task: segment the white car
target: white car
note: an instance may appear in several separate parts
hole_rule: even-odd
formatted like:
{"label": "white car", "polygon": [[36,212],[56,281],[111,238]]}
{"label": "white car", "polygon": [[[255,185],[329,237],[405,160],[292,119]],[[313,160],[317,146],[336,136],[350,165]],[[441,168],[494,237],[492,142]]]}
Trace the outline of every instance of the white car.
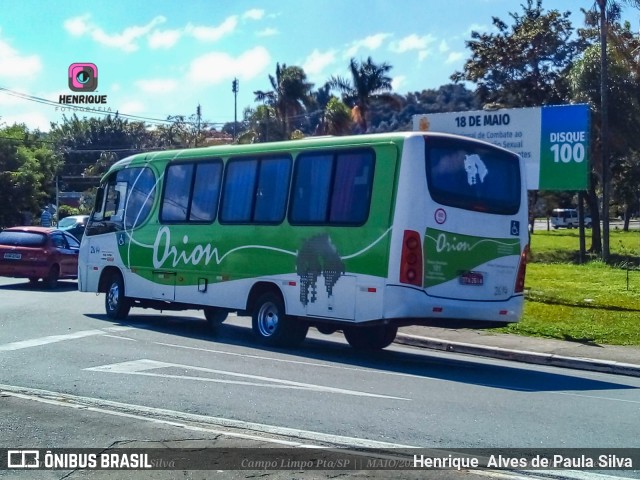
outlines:
{"label": "white car", "polygon": [[[567,228],[575,228],[579,227],[579,219],[577,209],[554,209],[551,218],[551,223],[554,229],[557,229],[562,227]],[[592,220],[590,216],[586,215],[584,218],[584,224],[586,228],[592,228]]]}

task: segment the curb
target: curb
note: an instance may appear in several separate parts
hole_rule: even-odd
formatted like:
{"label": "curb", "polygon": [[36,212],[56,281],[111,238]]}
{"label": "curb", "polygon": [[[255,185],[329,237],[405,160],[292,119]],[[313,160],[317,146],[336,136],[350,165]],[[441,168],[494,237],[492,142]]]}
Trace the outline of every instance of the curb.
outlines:
{"label": "curb", "polygon": [[516,350],[457,342],[399,333],[395,339],[395,343],[423,348],[492,358],[527,363],[613,374],[640,377],[640,365],[629,364],[615,361],[599,360],[584,358],[570,357],[553,354]]}

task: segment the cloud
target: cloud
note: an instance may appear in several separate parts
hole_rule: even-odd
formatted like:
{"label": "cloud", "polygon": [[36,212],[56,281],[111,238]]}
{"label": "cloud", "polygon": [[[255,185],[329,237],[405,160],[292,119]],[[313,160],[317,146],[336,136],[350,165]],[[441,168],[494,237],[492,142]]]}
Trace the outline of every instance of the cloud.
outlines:
{"label": "cloud", "polygon": [[186,33],[192,36],[198,40],[207,42],[216,41],[223,37],[235,31],[238,24],[238,16],[230,16],[223,21],[219,26],[214,27],[196,26],[190,23],[185,28]]}
{"label": "cloud", "polygon": [[451,52],[445,61],[446,64],[450,64],[455,63],[459,61],[464,58],[464,53],[462,52]]}
{"label": "cloud", "polygon": [[492,28],[488,26],[485,24],[480,24],[474,23],[469,26],[465,33],[469,37],[473,31],[475,31],[479,33],[489,32]]}
{"label": "cloud", "polygon": [[320,75],[325,68],[336,61],[336,51],[332,50],[323,53],[316,49],[305,59],[302,67],[309,76]]}
{"label": "cloud", "polygon": [[272,36],[276,35],[280,33],[277,29],[273,28],[265,28],[265,29],[256,33],[257,37],[265,37]]}
{"label": "cloud", "polygon": [[402,85],[406,84],[407,77],[403,75],[399,75],[399,76],[393,78],[391,84],[392,82],[392,88],[394,91],[398,91]]}
{"label": "cloud", "polygon": [[201,56],[193,60],[190,65],[188,73],[188,80],[195,83],[206,84],[217,84],[235,77],[245,80],[251,79],[264,72],[271,62],[271,58],[269,52],[263,47],[259,46],[245,52],[237,58],[233,58],[229,54],[222,52],[212,52]]}
{"label": "cloud", "polygon": [[38,55],[22,55],[8,43],[0,38],[0,77],[7,78],[13,78],[28,79],[32,78],[42,70],[42,63]]}
{"label": "cloud", "polygon": [[50,130],[50,120],[42,113],[34,111],[30,112],[25,112],[13,115],[3,115],[0,122],[6,125],[25,124],[30,130],[37,129],[41,131],[46,131]]}
{"label": "cloud", "polygon": [[259,20],[263,18],[265,14],[265,11],[260,9],[251,9],[244,13],[242,16],[243,19]]}
{"label": "cloud", "polygon": [[345,53],[345,58],[354,57],[360,49],[375,50],[381,46],[385,39],[391,36],[391,34],[381,33],[372,35],[360,40],[356,40],[350,44]]}
{"label": "cloud", "polygon": [[450,48],[446,40],[442,40],[440,43],[439,47],[439,51],[440,53],[444,53],[450,50]]}
{"label": "cloud", "polygon": [[81,36],[87,33],[91,28],[89,23],[90,15],[86,14],[81,16],[69,19],[64,22],[64,28],[73,36]]}
{"label": "cloud", "polygon": [[149,93],[170,93],[176,90],[179,84],[178,81],[171,79],[150,79],[146,80],[141,80],[134,83],[138,88],[144,92]]}
{"label": "cloud", "polygon": [[419,52],[418,57],[419,62],[421,62],[423,61],[431,55],[431,51],[427,50],[424,50]]}
{"label": "cloud", "polygon": [[137,100],[132,100],[124,102],[118,106],[118,111],[125,114],[134,115],[138,114],[145,113],[147,110],[145,106],[141,101]]}
{"label": "cloud", "polygon": [[173,47],[179,40],[183,33],[179,30],[167,30],[161,31],[157,30],[152,32],[148,39],[148,43],[150,48],[155,49],[163,48],[167,49]]}
{"label": "cloud", "polygon": [[81,16],[70,18],[64,22],[64,27],[67,32],[73,36],[80,37],[88,35],[96,42],[107,47],[119,49],[126,52],[132,52],[138,50],[137,40],[149,34],[156,26],[165,22],[166,18],[162,16],[157,16],[145,25],[139,26],[130,26],[118,33],[107,33],[100,27],[92,23],[90,15],[86,14]]}
{"label": "cloud", "polygon": [[396,53],[404,53],[409,51],[418,50],[426,50],[431,43],[435,42],[435,37],[428,35],[420,37],[415,34],[407,36],[398,41],[392,42],[390,46],[390,50]]}

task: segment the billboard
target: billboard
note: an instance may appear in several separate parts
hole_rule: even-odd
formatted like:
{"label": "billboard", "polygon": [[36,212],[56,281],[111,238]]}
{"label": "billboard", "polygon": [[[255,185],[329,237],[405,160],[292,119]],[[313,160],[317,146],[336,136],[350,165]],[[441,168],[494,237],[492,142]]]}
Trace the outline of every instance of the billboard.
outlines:
{"label": "billboard", "polygon": [[588,105],[577,105],[549,106],[526,108],[413,115],[413,129],[417,131],[433,131],[457,134],[482,140],[495,144],[519,154],[525,161],[528,190],[587,190],[590,168],[590,111]]}

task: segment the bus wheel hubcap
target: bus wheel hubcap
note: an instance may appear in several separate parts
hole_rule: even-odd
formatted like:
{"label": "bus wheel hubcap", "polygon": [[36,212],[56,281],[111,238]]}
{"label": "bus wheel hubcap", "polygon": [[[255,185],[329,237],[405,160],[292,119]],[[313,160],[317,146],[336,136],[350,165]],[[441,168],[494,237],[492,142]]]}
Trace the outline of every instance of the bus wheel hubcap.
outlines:
{"label": "bus wheel hubcap", "polygon": [[118,285],[114,283],[109,289],[108,298],[109,309],[114,310],[117,308],[118,304],[119,294]]}
{"label": "bus wheel hubcap", "polygon": [[278,311],[276,307],[273,303],[265,303],[260,309],[258,317],[258,327],[261,335],[265,337],[271,336],[275,331],[277,327],[278,323]]}

